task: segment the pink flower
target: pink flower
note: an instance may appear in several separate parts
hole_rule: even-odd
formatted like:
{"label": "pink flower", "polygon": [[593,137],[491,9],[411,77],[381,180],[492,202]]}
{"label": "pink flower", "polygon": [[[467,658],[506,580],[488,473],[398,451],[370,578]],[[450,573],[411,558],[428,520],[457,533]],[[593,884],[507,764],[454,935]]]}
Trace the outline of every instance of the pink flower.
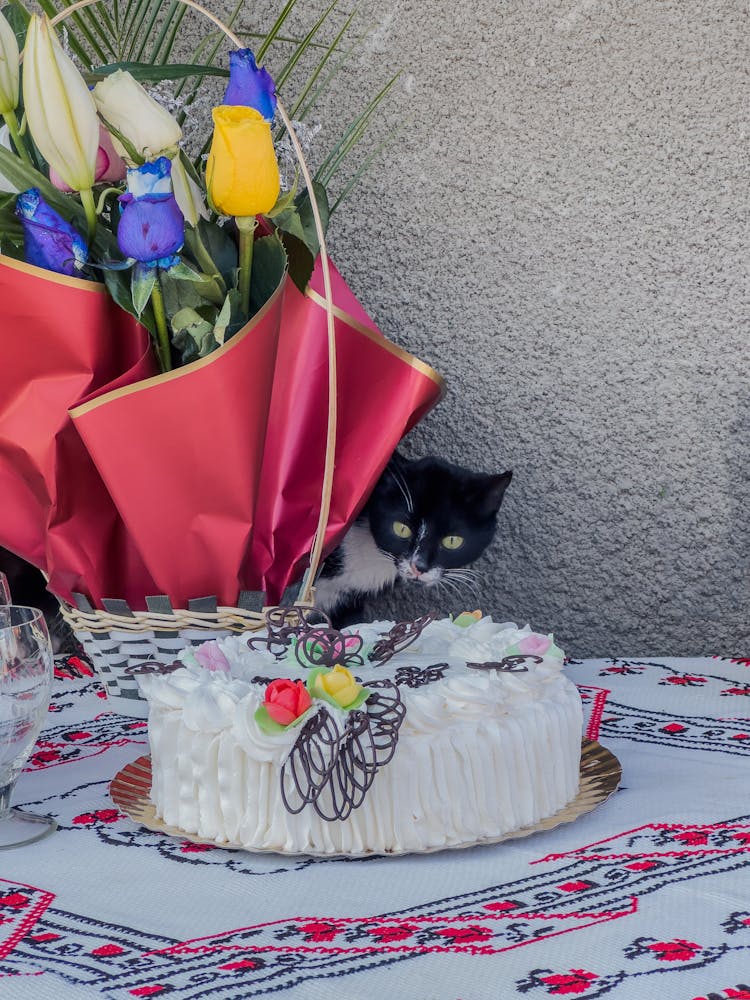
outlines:
{"label": "pink flower", "polygon": [[[97,154],[95,173],[95,182],[102,182],[122,181],[126,174],[126,165],[115,149],[110,134],[104,127],[100,125],[99,136],[99,148]],[[50,181],[60,190],[70,193],[72,190],[53,169],[50,169]]]}
{"label": "pink flower", "polygon": [[517,644],[520,653],[526,655],[534,655],[543,656],[552,645],[552,640],[548,637],[537,634],[530,634],[523,637]]}
{"label": "pink flower", "polygon": [[229,662],[219,646],[217,640],[211,640],[204,643],[195,649],[195,656],[199,664],[205,669],[212,672],[230,672],[230,667]]}

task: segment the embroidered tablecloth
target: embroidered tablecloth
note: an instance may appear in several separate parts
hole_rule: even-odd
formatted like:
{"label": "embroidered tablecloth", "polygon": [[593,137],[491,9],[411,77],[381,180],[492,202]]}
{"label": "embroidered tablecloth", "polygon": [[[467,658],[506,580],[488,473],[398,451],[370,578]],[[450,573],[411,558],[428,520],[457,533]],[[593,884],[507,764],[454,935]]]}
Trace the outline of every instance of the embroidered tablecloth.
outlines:
{"label": "embroidered tablecloth", "polygon": [[603,805],[570,825],[499,845],[394,859],[314,860],[199,846],[138,827],[114,807],[108,796],[109,782],[121,767],[148,751],[144,721],[110,713],[97,680],[59,669],[47,726],[16,789],[15,804],[56,816],[60,830],[46,841],[0,854],[0,999],[5,1000],[85,1000],[90,997],[240,1000],[265,995],[366,1000],[388,996],[398,1000],[496,1000],[556,997],[676,1000],[750,998],[750,660],[690,659],[570,661],[565,670],[580,687],[587,709],[587,734],[612,750],[623,764],[622,788]]}

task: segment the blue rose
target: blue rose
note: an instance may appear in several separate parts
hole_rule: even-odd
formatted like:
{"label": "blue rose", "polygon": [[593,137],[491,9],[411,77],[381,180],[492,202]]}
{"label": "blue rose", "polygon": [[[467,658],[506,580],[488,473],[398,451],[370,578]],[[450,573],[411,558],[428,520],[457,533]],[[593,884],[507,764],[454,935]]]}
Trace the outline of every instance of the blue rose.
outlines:
{"label": "blue rose", "polygon": [[173,193],[171,179],[171,161],[165,156],[127,171],[127,192],[120,197],[121,213],[117,233],[118,244],[123,255],[148,266],[168,268],[178,263],[177,252],[182,248],[184,241],[184,217],[178,206]]}
{"label": "blue rose", "polygon": [[223,104],[231,106],[247,106],[255,108],[268,123],[273,120],[276,108],[275,84],[271,76],[265,68],[258,68],[251,49],[242,49],[230,53],[230,80],[225,93]]}
{"label": "blue rose", "polygon": [[71,276],[79,275],[88,260],[88,248],[80,234],[49,205],[43,199],[38,189],[32,188],[18,195],[15,211],[21,222],[24,233],[24,255],[28,263],[59,273]]}

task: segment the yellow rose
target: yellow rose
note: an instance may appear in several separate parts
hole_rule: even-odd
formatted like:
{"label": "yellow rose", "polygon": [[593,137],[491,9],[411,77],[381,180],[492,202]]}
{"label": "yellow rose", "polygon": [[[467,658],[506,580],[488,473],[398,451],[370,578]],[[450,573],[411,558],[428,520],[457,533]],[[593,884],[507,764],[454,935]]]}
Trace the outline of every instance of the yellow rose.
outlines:
{"label": "yellow rose", "polygon": [[271,126],[258,111],[250,107],[223,105],[213,109],[214,133],[207,164],[206,180],[212,202],[220,213],[238,217],[250,217],[270,211],[277,201],[280,187],[279,171],[272,139]]}
{"label": "yellow rose", "polygon": [[313,685],[313,694],[326,695],[337,703],[341,708],[346,708],[356,700],[363,689],[356,681],[353,675],[347,668],[337,665],[329,671],[318,674]]}

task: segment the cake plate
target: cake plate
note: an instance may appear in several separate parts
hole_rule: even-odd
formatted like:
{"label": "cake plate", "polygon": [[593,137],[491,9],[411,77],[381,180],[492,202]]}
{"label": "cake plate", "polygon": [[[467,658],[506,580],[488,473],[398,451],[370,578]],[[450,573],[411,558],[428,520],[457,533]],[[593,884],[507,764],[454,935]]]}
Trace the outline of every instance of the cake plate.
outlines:
{"label": "cake plate", "polygon": [[524,827],[495,838],[480,838],[467,842],[418,850],[388,851],[367,851],[352,853],[301,851],[287,852],[271,848],[248,848],[228,842],[202,838],[166,824],[156,816],[155,808],[149,797],[151,782],[151,762],[149,756],[142,756],[119,771],[110,784],[110,796],[117,807],[135,822],[155,832],[162,833],[195,843],[251,852],[334,858],[351,858],[381,856],[389,857],[420,853],[432,853],[500,843],[507,840],[524,837],[568,823],[591,811],[606,800],[617,789],[622,773],[621,766],[616,756],[596,741],[585,739],[582,743],[579,792],[574,799],[554,814],[533,825]]}

